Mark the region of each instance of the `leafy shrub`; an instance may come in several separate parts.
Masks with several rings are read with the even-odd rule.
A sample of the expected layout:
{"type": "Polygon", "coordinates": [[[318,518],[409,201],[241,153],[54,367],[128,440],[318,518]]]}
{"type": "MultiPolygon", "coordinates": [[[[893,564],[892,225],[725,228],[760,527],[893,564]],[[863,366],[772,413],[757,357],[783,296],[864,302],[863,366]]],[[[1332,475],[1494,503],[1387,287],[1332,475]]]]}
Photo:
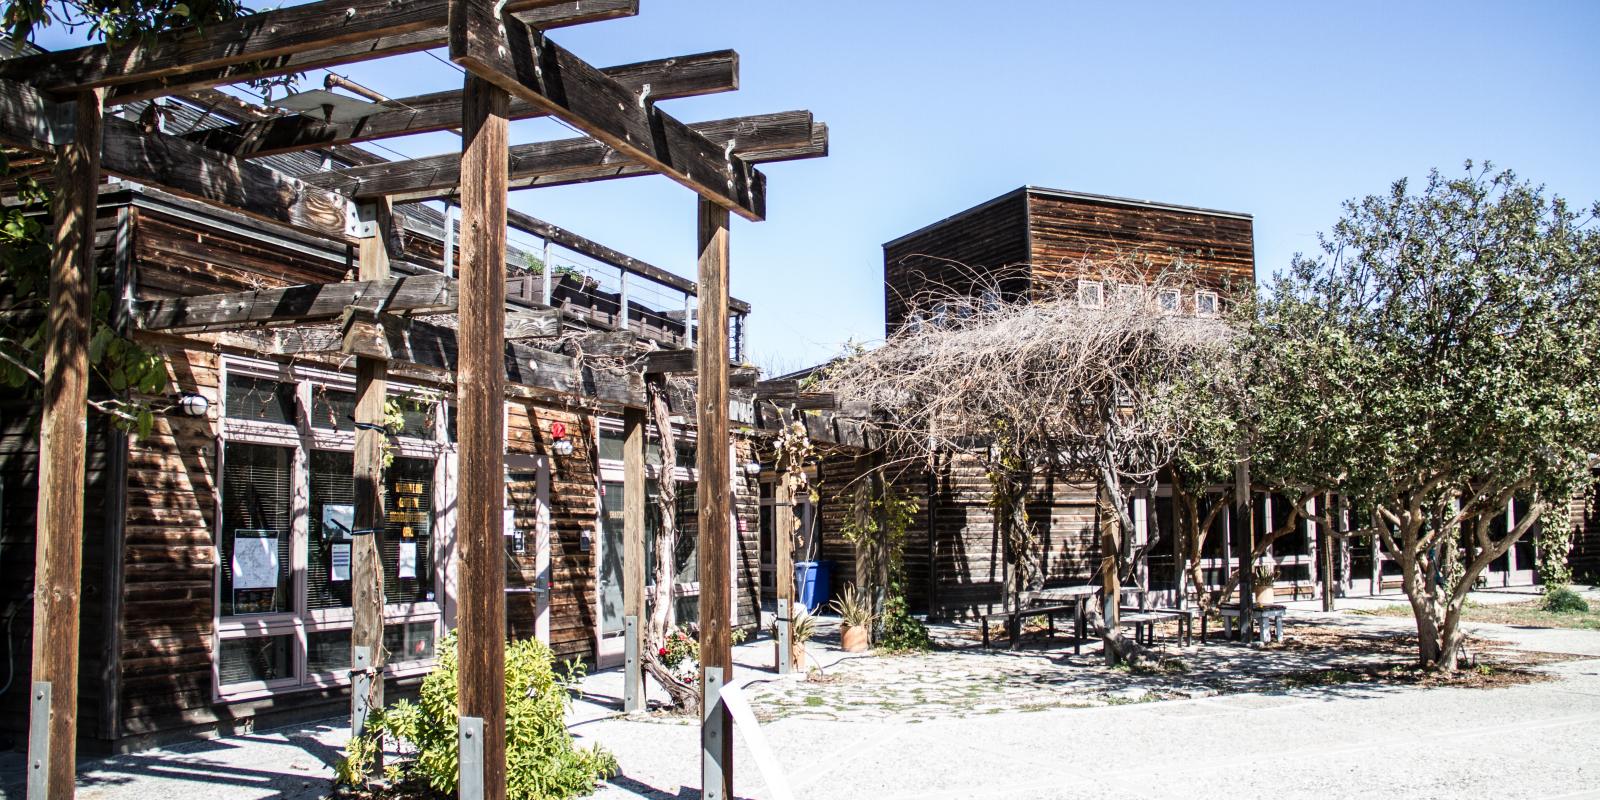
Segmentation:
{"type": "Polygon", "coordinates": [[[925,651],[931,649],[932,642],[925,625],[910,614],[904,591],[899,581],[894,581],[885,603],[881,632],[878,643],[880,649],[891,652],[925,651]]]}
{"type": "MultiPolygon", "coordinates": [[[[600,780],[617,773],[615,757],[599,747],[577,748],[563,718],[571,703],[570,686],[582,676],[582,665],[570,662],[558,673],[548,646],[532,639],[508,643],[505,655],[507,795],[510,800],[554,800],[589,794],[600,780]]],[[[360,786],[385,738],[399,744],[406,755],[386,769],[386,775],[402,796],[447,797],[456,794],[459,775],[458,748],[458,662],[454,632],[441,642],[438,667],[423,680],[418,701],[401,700],[372,714],[361,737],[351,741],[345,758],[336,765],[336,783],[360,786]]]]}
{"type": "Polygon", "coordinates": [[[1568,587],[1553,587],[1546,592],[1543,603],[1543,610],[1554,613],[1584,613],[1590,610],[1589,603],[1580,595],[1568,587]]]}

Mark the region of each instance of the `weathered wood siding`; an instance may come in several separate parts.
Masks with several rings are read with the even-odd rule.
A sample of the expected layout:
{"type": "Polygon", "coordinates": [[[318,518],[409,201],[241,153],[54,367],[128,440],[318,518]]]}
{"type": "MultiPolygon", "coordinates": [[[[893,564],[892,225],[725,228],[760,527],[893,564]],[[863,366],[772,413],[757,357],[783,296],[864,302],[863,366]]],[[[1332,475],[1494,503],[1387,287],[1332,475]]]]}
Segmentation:
{"type": "Polygon", "coordinates": [[[934,224],[884,245],[885,307],[886,333],[893,334],[916,310],[927,316],[935,311],[927,296],[931,292],[973,293],[974,276],[1016,273],[1004,282],[1003,291],[1010,297],[1026,290],[1026,275],[1013,269],[1029,261],[1025,195],[1015,191],[996,200],[934,224]]]}
{"type": "MultiPolygon", "coordinates": [[[[570,456],[551,457],[550,489],[551,544],[550,646],[558,658],[594,659],[598,621],[595,548],[599,540],[599,507],[592,417],[531,403],[513,403],[509,412],[507,452],[550,455],[553,438],[550,427],[557,422],[564,424],[575,449],[570,456]],[[583,547],[585,532],[589,536],[590,547],[583,547]]],[[[532,637],[535,595],[512,595],[508,601],[508,631],[518,637],[532,637]]],[[[515,560],[521,574],[514,578],[508,573],[508,583],[518,579],[533,584],[535,549],[530,546],[525,557],[515,560]]]]}
{"type": "Polygon", "coordinates": [[[1061,195],[1042,190],[1027,192],[1027,216],[1035,287],[1050,281],[1080,277],[1082,260],[1112,260],[1124,255],[1147,258],[1155,269],[1163,269],[1179,258],[1194,270],[1197,284],[1225,293],[1254,285],[1253,224],[1248,216],[1136,204],[1114,200],[1061,195]]]}

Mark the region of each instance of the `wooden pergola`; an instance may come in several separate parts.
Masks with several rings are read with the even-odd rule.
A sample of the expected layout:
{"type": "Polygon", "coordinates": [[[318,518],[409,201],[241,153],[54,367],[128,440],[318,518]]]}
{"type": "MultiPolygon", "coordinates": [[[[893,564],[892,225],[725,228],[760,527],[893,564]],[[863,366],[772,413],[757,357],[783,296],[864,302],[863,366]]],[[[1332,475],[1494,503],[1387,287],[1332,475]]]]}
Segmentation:
{"type": "MultiPolygon", "coordinates": [[[[117,47],[99,45],[0,61],[0,144],[54,160],[55,195],[40,472],[29,797],[69,798],[74,794],[79,597],[94,210],[102,172],[353,246],[359,255],[357,281],[142,303],[134,316],[145,330],[210,331],[270,354],[353,354],[357,366],[356,530],[371,533],[382,526],[381,420],[389,370],[422,367],[453,373],[458,396],[459,683],[464,791],[481,781],[482,797],[498,800],[505,794],[503,663],[505,574],[501,537],[505,398],[510,390],[572,397],[625,411],[625,615],[644,618],[644,372],[694,369],[697,379],[696,419],[703,442],[729,437],[729,213],[759,222],[766,214],[766,181],[756,164],[826,155],[828,130],[803,111],[685,124],[657,107],[658,100],[737,89],[737,55],[725,51],[597,69],[548,38],[550,29],[636,14],[638,0],[324,0],[173,32],[117,47]],[[525,230],[540,227],[506,208],[509,190],[661,174],[698,195],[698,350],[651,354],[635,372],[605,371],[523,341],[559,332],[560,315],[548,307],[507,315],[505,278],[508,222],[525,230]],[[305,115],[255,116],[236,124],[177,136],[105,113],[107,107],[171,95],[227,102],[214,87],[443,47],[466,72],[463,90],[399,99],[353,121],[333,122],[305,115]],[[390,268],[394,204],[441,198],[460,204],[462,229],[457,275],[394,276],[390,268]],[[446,129],[461,131],[461,152],[387,163],[347,145],[446,129]],[[359,155],[356,166],[293,178],[252,159],[328,147],[359,155]],[[555,117],[585,134],[571,139],[511,145],[508,121],[540,116],[555,117]],[[453,325],[429,321],[453,313],[453,325]]],[[[704,797],[732,797],[731,721],[715,695],[732,670],[727,584],[707,581],[700,605],[704,797]]],[[[381,703],[382,577],[374,534],[356,537],[353,663],[366,672],[352,691],[356,724],[369,703],[381,703]]],[[[700,575],[729,575],[730,494],[699,492],[700,575]]],[[[730,485],[729,449],[700,446],[697,467],[704,486],[730,485]]],[[[549,226],[535,232],[638,270],[666,273],[549,226]]],[[[636,709],[644,704],[638,658],[642,625],[629,626],[628,701],[636,709]]]]}

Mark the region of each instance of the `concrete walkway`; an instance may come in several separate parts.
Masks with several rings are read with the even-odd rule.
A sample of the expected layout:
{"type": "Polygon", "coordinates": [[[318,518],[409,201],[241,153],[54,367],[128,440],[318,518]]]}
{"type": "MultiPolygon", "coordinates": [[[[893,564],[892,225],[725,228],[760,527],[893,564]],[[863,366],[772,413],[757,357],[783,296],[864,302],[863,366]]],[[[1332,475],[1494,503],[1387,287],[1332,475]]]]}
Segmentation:
{"type": "MultiPolygon", "coordinates": [[[[1474,633],[1522,649],[1577,656],[1537,667],[1558,680],[1500,689],[1433,689],[1357,684],[1278,690],[1265,684],[1237,694],[1197,692],[1187,700],[1166,694],[1115,701],[1124,686],[1090,674],[1091,648],[1072,660],[1070,646],[1013,655],[966,651],[905,658],[861,658],[818,643],[811,650],[828,675],[884,673],[925,677],[925,709],[912,700],[886,702],[851,679],[820,682],[771,675],[772,643],[763,640],[739,647],[736,660],[759,682],[750,689],[789,785],[797,798],[1053,798],[1158,797],[1391,798],[1600,798],[1600,632],[1479,625],[1474,633]],[[1022,693],[971,668],[971,664],[993,664],[996,679],[1025,667],[1045,677],[1022,693]],[[808,713],[812,693],[837,714],[808,713]],[[946,702],[956,692],[972,701],[946,702]]],[[[302,800],[323,797],[347,729],[333,722],[82,763],[79,797],[95,800],[165,799],[302,800]]],[[[601,743],[616,754],[624,772],[596,794],[601,798],[686,798],[699,796],[699,727],[687,720],[624,717],[617,712],[621,675],[610,670],[590,677],[569,721],[582,741],[601,743]]],[[[1412,629],[1409,619],[1294,610],[1303,631],[1335,623],[1382,636],[1412,629]]],[[[748,798],[773,797],[742,740],[736,740],[737,795],[748,798]]],[[[1234,644],[1181,654],[1186,660],[1219,659],[1249,674],[1253,651],[1234,644]]],[[[10,753],[0,764],[6,780],[0,797],[20,797],[20,756],[10,753]]],[[[1295,656],[1292,647],[1260,653],[1263,676],[1270,661],[1295,656]]]]}

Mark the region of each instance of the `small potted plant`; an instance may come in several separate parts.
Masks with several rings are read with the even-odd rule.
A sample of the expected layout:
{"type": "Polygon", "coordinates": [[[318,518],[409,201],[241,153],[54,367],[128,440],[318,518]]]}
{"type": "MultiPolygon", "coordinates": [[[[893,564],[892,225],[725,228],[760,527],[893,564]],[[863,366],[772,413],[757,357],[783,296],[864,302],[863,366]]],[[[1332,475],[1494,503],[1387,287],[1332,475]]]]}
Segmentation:
{"type": "Polygon", "coordinates": [[[864,652],[869,649],[871,630],[876,617],[872,609],[870,599],[853,584],[845,588],[830,606],[841,616],[841,646],[845,651],[855,653],[864,652]]]}
{"type": "Polygon", "coordinates": [[[1268,562],[1258,564],[1253,567],[1252,574],[1255,602],[1259,606],[1271,605],[1275,599],[1275,591],[1274,586],[1277,576],[1276,566],[1268,562]]]}

